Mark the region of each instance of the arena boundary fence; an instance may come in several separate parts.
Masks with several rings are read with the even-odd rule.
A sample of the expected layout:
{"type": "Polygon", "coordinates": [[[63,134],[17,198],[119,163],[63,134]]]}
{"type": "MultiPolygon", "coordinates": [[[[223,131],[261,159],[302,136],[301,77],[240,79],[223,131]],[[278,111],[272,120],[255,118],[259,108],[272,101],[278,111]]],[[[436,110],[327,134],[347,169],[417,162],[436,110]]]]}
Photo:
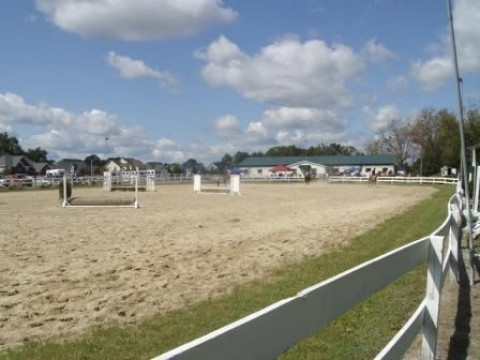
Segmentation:
{"type": "MultiPolygon", "coordinates": [[[[436,177],[391,177],[377,176],[377,183],[384,183],[397,184],[401,183],[406,184],[445,184],[456,185],[459,180],[458,178],[436,177]]],[[[354,183],[368,183],[370,179],[369,177],[345,176],[332,176],[328,178],[328,182],[354,183]]]]}
{"type": "Polygon", "coordinates": [[[216,183],[216,186],[203,186],[206,184],[202,180],[201,175],[196,174],[193,178],[193,194],[207,193],[224,194],[236,195],[240,195],[240,175],[230,175],[229,183],[227,187],[226,179],[222,178],[221,181],[218,179],[211,184],[216,183]]]}
{"type": "Polygon", "coordinates": [[[421,359],[434,359],[436,350],[440,299],[441,289],[449,273],[452,280],[458,281],[458,252],[461,230],[463,199],[459,193],[455,193],[448,202],[448,215],[443,224],[429,236],[412,242],[299,292],[296,296],[281,300],[263,309],[199,338],[156,357],[152,360],[183,359],[187,360],[200,359],[218,360],[223,359],[269,359],[276,358],[296,343],[322,328],[342,314],[409,271],[423,263],[428,263],[428,271],[425,297],[409,320],[387,345],[377,354],[376,359],[400,359],[410,346],[417,334],[423,333],[421,359]]]}

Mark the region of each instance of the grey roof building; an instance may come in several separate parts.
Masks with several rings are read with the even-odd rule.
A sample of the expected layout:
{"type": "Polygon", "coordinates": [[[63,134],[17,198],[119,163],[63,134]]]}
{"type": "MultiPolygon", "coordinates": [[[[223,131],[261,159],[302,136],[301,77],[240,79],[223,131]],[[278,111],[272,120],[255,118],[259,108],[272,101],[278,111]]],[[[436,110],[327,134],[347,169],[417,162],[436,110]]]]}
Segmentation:
{"type": "Polygon", "coordinates": [[[22,173],[32,175],[43,175],[46,170],[50,168],[47,163],[37,163],[25,156],[21,155],[15,155],[5,154],[0,156],[0,172],[3,172],[7,169],[13,173],[22,173]]]}
{"type": "Polygon", "coordinates": [[[273,166],[282,164],[289,165],[304,161],[329,166],[351,166],[374,165],[394,165],[396,160],[395,155],[387,154],[381,155],[363,155],[351,156],[343,155],[321,156],[295,156],[273,157],[249,157],[243,160],[239,165],[241,167],[273,166]]]}
{"type": "Polygon", "coordinates": [[[396,159],[395,155],[387,154],[381,155],[362,155],[348,156],[344,155],[326,156],[297,156],[263,157],[249,157],[243,160],[238,166],[244,170],[242,173],[244,177],[256,178],[275,177],[304,177],[307,175],[320,178],[332,175],[340,175],[345,174],[354,175],[369,176],[373,174],[394,174],[396,159]],[[285,171],[276,171],[272,168],[278,165],[286,165],[291,170],[285,171]]]}

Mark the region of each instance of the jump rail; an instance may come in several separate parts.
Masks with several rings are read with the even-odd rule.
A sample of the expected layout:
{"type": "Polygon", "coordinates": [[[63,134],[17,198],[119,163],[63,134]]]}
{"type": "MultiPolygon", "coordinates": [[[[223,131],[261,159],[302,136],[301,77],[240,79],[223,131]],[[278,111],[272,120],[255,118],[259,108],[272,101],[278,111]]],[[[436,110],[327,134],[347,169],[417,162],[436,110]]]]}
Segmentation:
{"type": "Polygon", "coordinates": [[[448,203],[448,215],[444,223],[429,236],[415,241],[299,292],[296,296],[279,301],[265,308],[206,335],[156,357],[152,360],[183,359],[192,360],[207,359],[211,360],[230,359],[273,359],[280,355],[296,343],[324,327],[330,322],[399,277],[423,263],[428,262],[428,272],[426,288],[426,296],[410,319],[377,356],[376,359],[400,359],[419,332],[423,330],[423,337],[421,359],[435,359],[439,306],[441,289],[448,273],[458,281],[457,263],[458,259],[457,249],[461,228],[461,216],[462,200],[459,194],[455,194],[448,203]]]}
{"type": "Polygon", "coordinates": [[[193,178],[193,194],[207,193],[224,194],[236,195],[240,195],[240,175],[230,175],[230,183],[227,188],[225,182],[225,187],[221,187],[218,182],[216,187],[205,187],[202,183],[202,179],[201,175],[196,174],[193,178]]]}

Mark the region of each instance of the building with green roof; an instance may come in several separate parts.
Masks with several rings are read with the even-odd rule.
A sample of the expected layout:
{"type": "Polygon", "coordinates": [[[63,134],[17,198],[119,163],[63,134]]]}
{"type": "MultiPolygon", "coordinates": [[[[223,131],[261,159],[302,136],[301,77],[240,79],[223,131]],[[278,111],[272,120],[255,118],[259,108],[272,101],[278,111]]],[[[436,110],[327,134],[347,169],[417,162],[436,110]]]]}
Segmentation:
{"type": "Polygon", "coordinates": [[[347,175],[370,176],[374,173],[378,175],[380,173],[392,175],[395,173],[395,165],[396,159],[395,155],[386,154],[380,155],[364,155],[348,156],[344,155],[324,156],[295,156],[273,157],[249,157],[242,161],[238,166],[243,169],[243,176],[249,178],[283,177],[286,176],[303,178],[308,174],[313,177],[320,178],[335,175],[347,175]],[[285,165],[292,171],[286,171],[274,172],[273,168],[280,165],[285,165]]]}

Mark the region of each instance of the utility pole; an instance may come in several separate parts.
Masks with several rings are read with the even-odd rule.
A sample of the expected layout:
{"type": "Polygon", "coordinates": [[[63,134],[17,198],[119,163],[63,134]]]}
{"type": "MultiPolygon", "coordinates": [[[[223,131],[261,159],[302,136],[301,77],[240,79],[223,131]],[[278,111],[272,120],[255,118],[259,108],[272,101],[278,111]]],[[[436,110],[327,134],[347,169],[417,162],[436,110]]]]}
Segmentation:
{"type": "MultiPolygon", "coordinates": [[[[453,16],[452,11],[451,0],[447,0],[447,9],[449,20],[450,28],[453,59],[455,74],[455,81],[457,89],[457,96],[459,116],[459,125],[461,145],[461,157],[462,173],[465,198],[466,216],[468,231],[468,245],[472,266],[473,264],[473,247],[471,214],[468,181],[468,174],[466,156],[466,151],[464,129],[464,114],[461,87],[462,80],[459,73],[457,53],[453,21],[453,16]]],[[[471,278],[470,280],[472,285],[474,282],[475,272],[473,269],[471,278]]]]}

